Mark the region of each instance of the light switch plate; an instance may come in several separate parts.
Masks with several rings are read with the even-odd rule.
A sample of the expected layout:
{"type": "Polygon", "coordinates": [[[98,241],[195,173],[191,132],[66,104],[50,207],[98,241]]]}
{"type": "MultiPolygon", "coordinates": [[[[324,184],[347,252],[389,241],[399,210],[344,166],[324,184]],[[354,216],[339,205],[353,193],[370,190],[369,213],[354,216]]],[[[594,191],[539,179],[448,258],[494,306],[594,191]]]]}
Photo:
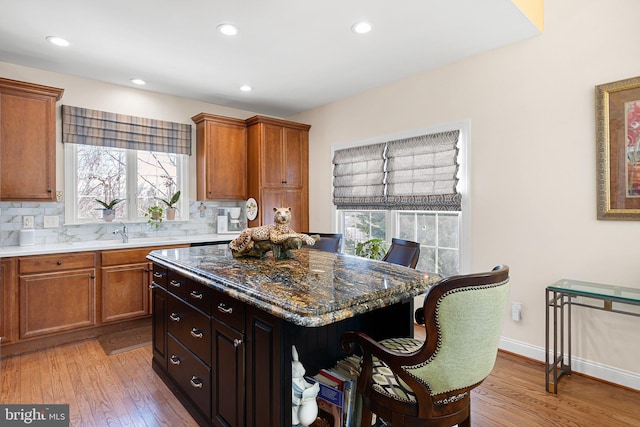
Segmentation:
{"type": "Polygon", "coordinates": [[[59,217],[55,215],[48,216],[44,216],[43,228],[54,228],[59,227],[59,217]]]}

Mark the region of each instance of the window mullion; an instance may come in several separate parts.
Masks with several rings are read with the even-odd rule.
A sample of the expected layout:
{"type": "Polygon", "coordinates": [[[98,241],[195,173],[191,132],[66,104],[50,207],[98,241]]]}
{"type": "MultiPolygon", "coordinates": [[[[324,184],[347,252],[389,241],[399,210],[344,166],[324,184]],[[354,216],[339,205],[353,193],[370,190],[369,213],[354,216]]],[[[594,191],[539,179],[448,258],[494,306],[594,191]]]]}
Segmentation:
{"type": "Polygon", "coordinates": [[[137,151],[133,150],[127,150],[126,160],[127,158],[126,173],[126,183],[127,192],[126,190],[127,204],[127,217],[129,221],[138,219],[137,212],[137,181],[138,183],[137,174],[137,151]]]}

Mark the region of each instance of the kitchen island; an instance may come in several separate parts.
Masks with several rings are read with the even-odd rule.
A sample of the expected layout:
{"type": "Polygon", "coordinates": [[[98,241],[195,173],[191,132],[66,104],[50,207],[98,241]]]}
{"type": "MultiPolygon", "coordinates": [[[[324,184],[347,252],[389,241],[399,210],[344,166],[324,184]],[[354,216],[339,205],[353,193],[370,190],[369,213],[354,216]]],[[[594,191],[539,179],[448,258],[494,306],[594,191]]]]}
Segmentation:
{"type": "Polygon", "coordinates": [[[339,348],[340,335],[347,330],[362,330],[377,339],[393,336],[412,336],[413,297],[422,293],[439,280],[440,276],[378,261],[309,249],[296,250],[294,260],[275,260],[270,254],[265,259],[233,258],[228,248],[217,246],[198,247],[153,251],[147,257],[154,263],[153,302],[153,368],[201,425],[291,426],[291,346],[295,345],[308,374],[314,375],[320,368],[332,367],[344,355],[339,348]]]}

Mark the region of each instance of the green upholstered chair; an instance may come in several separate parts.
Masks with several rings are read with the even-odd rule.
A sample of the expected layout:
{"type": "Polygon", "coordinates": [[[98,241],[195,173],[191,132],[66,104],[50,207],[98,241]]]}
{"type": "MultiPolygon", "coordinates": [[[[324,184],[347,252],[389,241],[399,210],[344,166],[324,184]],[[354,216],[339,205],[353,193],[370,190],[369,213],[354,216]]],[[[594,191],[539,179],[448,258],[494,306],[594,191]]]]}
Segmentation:
{"type": "Polygon", "coordinates": [[[394,338],[376,342],[362,332],[350,331],[343,334],[341,341],[343,350],[352,352],[357,342],[362,351],[362,370],[357,387],[358,396],[362,398],[362,426],[370,426],[373,413],[395,426],[411,427],[420,426],[470,426],[470,392],[489,375],[495,363],[504,318],[508,303],[509,285],[509,267],[497,266],[491,272],[457,276],[444,279],[429,290],[424,300],[423,310],[426,329],[426,341],[410,338],[394,338]]]}

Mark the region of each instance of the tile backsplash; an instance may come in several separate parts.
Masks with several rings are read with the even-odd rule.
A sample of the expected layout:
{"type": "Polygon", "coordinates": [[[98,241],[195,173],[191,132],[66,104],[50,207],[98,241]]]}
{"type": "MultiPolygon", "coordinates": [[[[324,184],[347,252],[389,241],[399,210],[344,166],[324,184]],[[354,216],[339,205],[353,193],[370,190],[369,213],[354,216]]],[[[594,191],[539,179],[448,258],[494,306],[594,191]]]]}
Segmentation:
{"type": "MultiPolygon", "coordinates": [[[[64,225],[64,203],[52,202],[0,202],[0,246],[17,246],[19,242],[19,232],[23,227],[23,216],[34,216],[35,244],[49,244],[101,240],[111,240],[120,238],[112,233],[123,226],[115,220],[111,223],[99,222],[88,224],[64,225]],[[57,216],[60,226],[52,228],[44,228],[44,216],[57,216]]],[[[189,220],[163,221],[158,228],[149,225],[145,222],[126,222],[129,229],[129,238],[162,237],[210,234],[216,234],[217,207],[225,207],[244,206],[244,202],[202,202],[205,208],[203,217],[200,210],[201,201],[194,201],[189,203],[189,220]]],[[[241,217],[241,228],[246,228],[246,216],[243,209],[241,217]]]]}

